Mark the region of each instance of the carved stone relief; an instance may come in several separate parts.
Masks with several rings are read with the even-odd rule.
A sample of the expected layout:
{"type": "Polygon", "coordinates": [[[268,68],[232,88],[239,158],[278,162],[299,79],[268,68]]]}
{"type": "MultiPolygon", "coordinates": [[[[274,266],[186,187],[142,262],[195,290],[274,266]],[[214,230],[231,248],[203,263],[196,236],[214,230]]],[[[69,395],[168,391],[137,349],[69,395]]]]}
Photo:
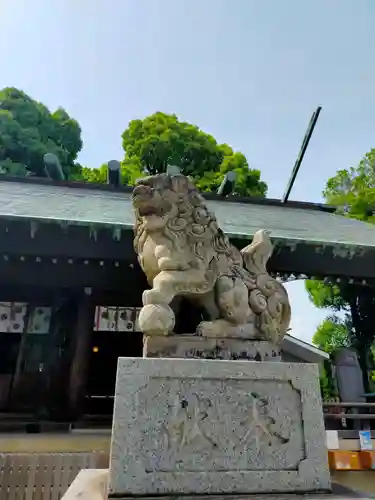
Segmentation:
{"type": "Polygon", "coordinates": [[[247,492],[329,490],[329,474],[317,368],[312,365],[239,361],[232,362],[191,359],[137,359],[119,358],[112,439],[111,472],[114,492],[141,494],[242,493],[247,492]]]}
{"type": "Polygon", "coordinates": [[[239,251],[230,242],[218,226],[215,215],[208,211],[205,201],[188,177],[177,175],[162,174],[141,179],[134,189],[132,199],[136,218],[134,246],[141,266],[152,288],[143,293],[143,307],[139,316],[140,329],[147,335],[171,335],[175,324],[174,312],[171,305],[176,296],[194,300],[206,313],[208,320],[201,323],[195,333],[207,338],[234,338],[267,340],[277,345],[288,330],[290,319],[290,306],[286,290],[282,284],[268,274],[266,266],[273,249],[268,232],[262,229],[256,233],[251,244],[239,251]]]}
{"type": "Polygon", "coordinates": [[[181,399],[177,396],[173,409],[172,415],[169,422],[163,426],[163,430],[166,440],[166,448],[171,449],[174,445],[180,451],[186,445],[197,439],[204,446],[217,447],[216,443],[206,432],[201,425],[209,416],[207,411],[212,405],[209,399],[202,399],[195,393],[191,398],[181,399]]]}

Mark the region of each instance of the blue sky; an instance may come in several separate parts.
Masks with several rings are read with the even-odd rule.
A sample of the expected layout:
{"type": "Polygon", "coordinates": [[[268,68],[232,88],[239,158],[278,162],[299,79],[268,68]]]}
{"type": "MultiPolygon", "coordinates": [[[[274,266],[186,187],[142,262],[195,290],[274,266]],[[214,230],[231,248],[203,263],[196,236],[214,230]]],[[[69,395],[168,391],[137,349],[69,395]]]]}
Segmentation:
{"type": "MultiPolygon", "coordinates": [[[[363,153],[375,146],[375,71],[373,26],[375,21],[375,0],[316,0],[312,2],[296,0],[54,0],[0,0],[0,28],[2,43],[0,86],[17,86],[52,108],[62,106],[82,125],[84,145],[79,161],[93,168],[110,159],[122,159],[121,134],[131,119],[144,117],[156,111],[176,113],[183,120],[190,121],[247,156],[251,166],[259,168],[269,187],[269,197],[280,197],[284,190],[311,114],[318,105],[324,106],[322,114],[291,196],[296,200],[320,201],[325,181],[338,170],[356,164],[363,153]]],[[[288,284],[293,310],[293,334],[309,341],[325,313],[316,310],[310,305],[302,283],[288,284]]]]}

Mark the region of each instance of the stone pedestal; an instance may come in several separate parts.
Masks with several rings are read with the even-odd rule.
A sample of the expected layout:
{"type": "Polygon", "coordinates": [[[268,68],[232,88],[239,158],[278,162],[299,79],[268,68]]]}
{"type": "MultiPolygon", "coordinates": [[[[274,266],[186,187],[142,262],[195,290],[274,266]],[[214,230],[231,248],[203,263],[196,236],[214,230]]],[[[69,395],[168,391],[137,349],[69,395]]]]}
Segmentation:
{"type": "MultiPolygon", "coordinates": [[[[61,500],[108,500],[108,498],[117,498],[117,500],[135,500],[132,496],[123,495],[112,497],[108,497],[107,493],[109,474],[109,470],[99,469],[83,469],[79,473],[61,500]]],[[[353,500],[357,499],[370,500],[368,495],[355,492],[339,485],[332,484],[332,493],[328,494],[321,493],[304,495],[305,494],[279,494],[253,495],[249,496],[241,495],[228,497],[219,495],[213,497],[192,495],[194,496],[174,496],[172,500],[353,500]]],[[[147,500],[171,500],[171,496],[146,496],[147,500]]]]}
{"type": "Polygon", "coordinates": [[[317,367],[309,364],[185,359],[120,358],[117,373],[110,467],[110,490],[113,495],[156,495],[253,494],[319,492],[331,490],[317,367]]]}
{"type": "Polygon", "coordinates": [[[176,335],[172,336],[144,336],[143,358],[185,358],[208,359],[231,360],[270,361],[281,361],[280,349],[266,341],[247,340],[226,338],[222,339],[207,338],[191,335],[176,335]]]}

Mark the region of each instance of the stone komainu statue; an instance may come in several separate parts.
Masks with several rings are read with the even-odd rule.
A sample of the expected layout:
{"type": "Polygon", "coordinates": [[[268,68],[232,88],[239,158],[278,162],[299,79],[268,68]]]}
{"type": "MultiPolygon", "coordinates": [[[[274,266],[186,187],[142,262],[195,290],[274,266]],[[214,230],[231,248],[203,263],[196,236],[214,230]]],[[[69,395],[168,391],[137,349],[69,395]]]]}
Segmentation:
{"type": "Polygon", "coordinates": [[[134,246],[141,266],[152,288],[143,292],[143,306],[139,318],[140,329],[147,335],[166,335],[171,334],[175,325],[174,305],[179,297],[186,297],[204,309],[208,319],[200,324],[196,333],[205,337],[255,339],[264,339],[276,344],[284,337],[290,322],[291,312],[287,293],[284,286],[267,273],[266,264],[272,253],[273,248],[267,231],[261,230],[256,233],[251,244],[240,251],[233,246],[218,225],[215,215],[208,211],[205,200],[193,184],[190,179],[182,175],[159,174],[145,178],[139,181],[133,191],[132,201],[136,217],[134,246]]]}

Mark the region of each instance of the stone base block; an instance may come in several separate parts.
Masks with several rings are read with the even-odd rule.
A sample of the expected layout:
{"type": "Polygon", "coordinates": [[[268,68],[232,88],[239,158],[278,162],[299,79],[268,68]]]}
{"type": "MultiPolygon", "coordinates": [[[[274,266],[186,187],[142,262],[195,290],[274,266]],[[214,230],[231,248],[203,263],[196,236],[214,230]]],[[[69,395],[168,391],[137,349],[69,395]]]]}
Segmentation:
{"type": "Polygon", "coordinates": [[[205,338],[192,335],[175,335],[171,336],[144,336],[143,358],[187,358],[208,359],[231,360],[272,361],[281,361],[280,349],[266,341],[247,340],[237,339],[225,339],[205,338]]]}
{"type": "MultiPolygon", "coordinates": [[[[109,474],[109,470],[93,469],[86,469],[79,472],[76,478],[61,500],[107,500],[112,497],[118,500],[134,500],[134,497],[128,496],[122,496],[108,497],[107,492],[109,474]]],[[[174,496],[173,500],[356,500],[354,499],[371,500],[367,495],[354,492],[346,488],[333,484],[332,487],[332,494],[314,494],[310,495],[296,494],[263,495],[239,496],[217,496],[212,497],[206,496],[174,496]]],[[[148,496],[143,500],[171,500],[169,496],[158,496],[154,497],[148,496]]],[[[141,500],[143,497],[137,497],[141,500]]]]}
{"type": "MultiPolygon", "coordinates": [[[[370,500],[375,498],[349,491],[344,494],[319,494],[321,493],[313,494],[271,494],[240,495],[234,495],[228,496],[224,495],[206,496],[173,496],[173,500],[356,500],[360,499],[365,500],[370,500]]],[[[167,496],[155,496],[157,497],[147,496],[142,500],[171,500],[171,497],[167,496]]],[[[115,496],[116,500],[134,500],[134,497],[126,496],[120,496],[122,497],[115,496]]],[[[80,496],[80,500],[102,500],[101,498],[86,497],[82,498],[80,496]]],[[[64,497],[63,500],[71,500],[70,499],[64,497]]],[[[103,500],[108,499],[103,497],[103,500]]]]}
{"type": "Polygon", "coordinates": [[[120,358],[118,363],[110,463],[110,490],[113,495],[175,495],[296,493],[330,491],[330,481],[317,367],[309,364],[208,360],[120,358]]]}

